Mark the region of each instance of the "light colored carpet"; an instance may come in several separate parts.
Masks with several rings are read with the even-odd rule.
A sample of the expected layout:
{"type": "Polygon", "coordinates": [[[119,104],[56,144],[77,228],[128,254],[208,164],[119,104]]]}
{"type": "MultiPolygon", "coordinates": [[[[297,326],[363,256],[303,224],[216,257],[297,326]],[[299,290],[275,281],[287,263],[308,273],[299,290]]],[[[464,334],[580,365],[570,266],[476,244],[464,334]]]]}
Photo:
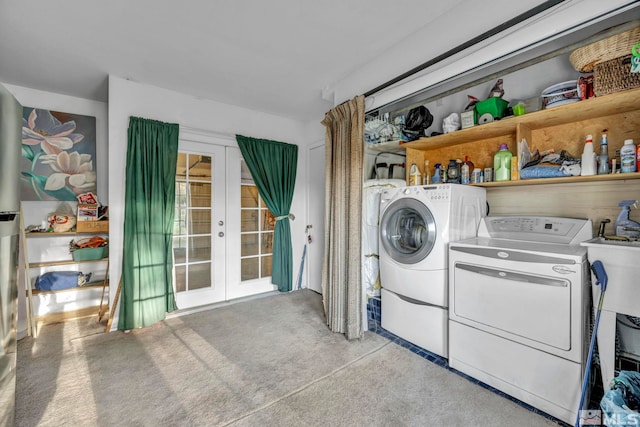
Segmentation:
{"type": "Polygon", "coordinates": [[[322,312],[321,296],[305,290],[256,299],[172,319],[127,334],[120,332],[103,334],[87,320],[43,327],[38,339],[24,338],[18,346],[16,425],[23,426],[400,426],[546,426],[554,423],[422,358],[376,334],[367,333],[361,341],[350,342],[327,329],[322,312]]]}

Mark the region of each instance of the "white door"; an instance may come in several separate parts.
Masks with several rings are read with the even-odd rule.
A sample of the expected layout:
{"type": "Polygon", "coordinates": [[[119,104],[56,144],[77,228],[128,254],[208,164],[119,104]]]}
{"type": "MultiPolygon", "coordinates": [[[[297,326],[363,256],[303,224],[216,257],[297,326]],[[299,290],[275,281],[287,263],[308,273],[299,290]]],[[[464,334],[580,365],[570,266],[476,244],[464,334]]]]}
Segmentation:
{"type": "Polygon", "coordinates": [[[226,162],[224,146],[202,144],[180,140],[176,175],[176,200],[173,241],[176,301],[179,310],[226,300],[226,252],[225,247],[226,235],[226,162]]]}
{"type": "Polygon", "coordinates": [[[273,240],[275,219],[260,197],[247,167],[242,158],[239,148],[227,146],[227,221],[228,234],[227,245],[227,300],[273,291],[278,288],[271,283],[273,240]]]}
{"type": "Polygon", "coordinates": [[[308,229],[311,241],[307,248],[307,278],[308,288],[322,294],[322,272],[324,252],[324,220],[325,198],[325,149],[324,142],[320,145],[311,147],[308,151],[308,177],[307,181],[308,189],[308,211],[309,225],[312,227],[308,229]]]}

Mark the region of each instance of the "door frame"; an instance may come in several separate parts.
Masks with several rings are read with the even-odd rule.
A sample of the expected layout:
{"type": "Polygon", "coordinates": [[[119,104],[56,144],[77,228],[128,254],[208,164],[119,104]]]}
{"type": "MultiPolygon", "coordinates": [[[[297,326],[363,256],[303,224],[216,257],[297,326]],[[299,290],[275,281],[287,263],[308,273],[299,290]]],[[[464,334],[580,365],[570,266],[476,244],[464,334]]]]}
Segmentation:
{"type": "MultiPolygon", "coordinates": [[[[322,220],[318,223],[312,221],[312,212],[311,199],[319,196],[311,191],[315,188],[311,183],[315,182],[317,177],[311,175],[313,169],[312,165],[319,165],[320,159],[315,158],[311,155],[311,151],[325,145],[324,138],[307,146],[307,154],[306,181],[307,193],[306,202],[307,220],[306,224],[313,225],[309,232],[312,237],[312,243],[307,245],[307,257],[306,261],[307,265],[305,277],[305,287],[321,294],[322,294],[322,274],[324,254],[325,238],[325,203],[322,203],[322,209],[321,214],[322,220]],[[317,275],[319,271],[321,277],[311,277],[317,275]]],[[[325,194],[324,185],[320,196],[324,202],[325,194]]],[[[323,172],[325,169],[325,159],[324,156],[321,160],[323,172]]]]}

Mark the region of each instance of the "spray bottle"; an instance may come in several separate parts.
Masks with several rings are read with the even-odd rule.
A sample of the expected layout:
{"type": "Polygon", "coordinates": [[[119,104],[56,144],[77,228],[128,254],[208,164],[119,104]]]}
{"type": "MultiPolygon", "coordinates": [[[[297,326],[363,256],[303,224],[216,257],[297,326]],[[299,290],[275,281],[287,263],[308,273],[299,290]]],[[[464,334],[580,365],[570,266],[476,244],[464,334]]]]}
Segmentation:
{"type": "Polygon", "coordinates": [[[623,236],[634,241],[640,239],[640,223],[633,221],[629,219],[630,211],[630,206],[637,207],[638,200],[622,200],[618,205],[622,208],[615,222],[615,234],[618,236],[623,236]]]}

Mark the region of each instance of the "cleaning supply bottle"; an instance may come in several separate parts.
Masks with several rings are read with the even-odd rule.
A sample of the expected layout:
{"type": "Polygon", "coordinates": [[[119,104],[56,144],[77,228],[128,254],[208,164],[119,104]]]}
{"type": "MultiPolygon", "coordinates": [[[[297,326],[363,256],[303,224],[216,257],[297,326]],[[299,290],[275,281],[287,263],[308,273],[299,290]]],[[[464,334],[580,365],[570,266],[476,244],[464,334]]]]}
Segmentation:
{"type": "Polygon", "coordinates": [[[509,150],[507,144],[501,144],[500,149],[494,156],[494,181],[509,181],[511,178],[511,160],[513,156],[509,150]]]}
{"type": "Polygon", "coordinates": [[[425,160],[424,163],[423,186],[424,185],[429,185],[430,183],[429,161],[430,160],[425,160]]]}
{"type": "Polygon", "coordinates": [[[606,134],[602,134],[600,144],[600,153],[598,161],[598,167],[597,174],[599,175],[606,174],[610,174],[608,151],[608,139],[606,134]]]}
{"type": "Polygon", "coordinates": [[[620,150],[620,154],[621,172],[624,173],[636,172],[636,148],[634,144],[632,139],[626,139],[624,143],[620,150]]]}
{"type": "Polygon", "coordinates": [[[630,211],[630,206],[637,207],[637,200],[622,200],[618,205],[622,208],[615,222],[615,234],[618,236],[622,236],[626,237],[630,240],[639,240],[640,236],[640,223],[633,221],[629,219],[630,211]]]}
{"type": "Polygon", "coordinates": [[[461,184],[469,184],[471,181],[471,175],[474,170],[474,166],[473,162],[470,161],[468,156],[465,156],[465,160],[462,165],[461,168],[461,184]]]}
{"type": "Polygon", "coordinates": [[[593,147],[592,135],[590,134],[586,136],[584,148],[582,155],[581,162],[581,176],[595,175],[597,170],[596,165],[596,160],[595,153],[593,147]]]}
{"type": "Polygon", "coordinates": [[[465,162],[463,162],[461,167],[460,174],[460,183],[463,184],[469,184],[470,182],[470,174],[469,165],[465,162]]]}
{"type": "Polygon", "coordinates": [[[434,174],[432,179],[432,183],[436,184],[441,182],[440,173],[440,163],[436,163],[435,165],[435,169],[434,174]]]}
{"type": "Polygon", "coordinates": [[[421,174],[415,162],[411,166],[409,174],[409,185],[411,186],[420,185],[422,182],[421,178],[421,174]]]}

